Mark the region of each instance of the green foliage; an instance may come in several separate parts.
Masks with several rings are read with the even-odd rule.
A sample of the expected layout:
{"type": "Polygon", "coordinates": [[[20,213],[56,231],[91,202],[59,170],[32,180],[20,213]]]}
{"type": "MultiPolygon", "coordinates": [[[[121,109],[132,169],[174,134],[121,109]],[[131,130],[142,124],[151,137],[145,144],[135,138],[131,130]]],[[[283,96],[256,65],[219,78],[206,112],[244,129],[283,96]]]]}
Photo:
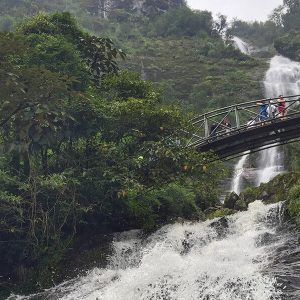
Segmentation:
{"type": "MultiPolygon", "coordinates": [[[[162,99],[166,102],[178,102],[183,104],[186,109],[202,112],[208,109],[218,107],[224,104],[228,105],[232,103],[261,97],[261,91],[260,82],[267,66],[262,62],[251,59],[223,42],[220,35],[225,36],[227,27],[226,17],[222,16],[214,22],[210,13],[205,11],[192,11],[180,1],[147,1],[143,6],[148,8],[139,14],[131,8],[131,1],[116,3],[108,19],[101,18],[101,8],[95,0],[74,2],[67,0],[64,6],[77,16],[77,21],[90,31],[102,36],[105,35],[109,36],[128,53],[128,60],[119,64],[121,68],[140,72],[142,67],[147,79],[156,82],[158,87],[163,90],[162,99]],[[206,89],[206,80],[211,76],[217,78],[210,86],[206,89]],[[233,86],[238,86],[233,91],[229,88],[233,86]],[[234,75],[239,69],[239,76],[234,75]]],[[[50,22],[53,28],[51,34],[68,36],[68,42],[75,43],[82,58],[86,57],[92,81],[98,82],[103,70],[116,71],[115,64],[111,63],[106,67],[105,59],[110,57],[106,55],[89,55],[89,53],[97,53],[97,49],[103,46],[107,49],[103,52],[113,54],[117,51],[109,48],[111,43],[106,40],[87,39],[87,46],[85,36],[83,41],[75,39],[82,36],[82,32],[74,26],[74,20],[67,14],[58,14],[57,21],[52,15],[45,18],[45,13],[42,19],[42,22],[50,22]]],[[[42,0],[36,8],[48,11],[64,10],[59,0],[49,4],[42,0]]],[[[35,21],[31,21],[26,26],[27,21],[23,24],[24,31],[43,32],[34,26],[35,21]]],[[[273,30],[273,23],[266,24],[273,30]]],[[[259,37],[267,33],[267,28],[264,34],[258,33],[259,37]]],[[[124,56],[122,52],[116,56],[124,56]]],[[[265,40],[265,36],[261,39],[265,40]]]]}
{"type": "Polygon", "coordinates": [[[286,34],[275,40],[274,46],[277,51],[284,56],[291,58],[289,59],[300,61],[300,32],[292,32],[286,34]]]}
{"type": "MultiPolygon", "coordinates": [[[[82,31],[78,26],[74,18],[68,13],[56,13],[52,15],[41,13],[33,17],[28,19],[20,25],[18,31],[24,35],[39,35],[43,34],[47,35],[62,36],[65,41],[64,50],[68,52],[67,47],[75,47],[81,57],[85,62],[90,74],[91,80],[98,84],[104,74],[115,73],[119,70],[116,61],[117,55],[125,59],[125,54],[122,50],[115,48],[112,41],[108,38],[102,38],[90,35],[82,31]],[[69,41],[69,45],[65,44],[69,41]]],[[[51,47],[55,47],[55,45],[49,45],[47,54],[49,55],[49,49],[51,53],[51,47]]],[[[47,47],[47,45],[43,45],[43,47],[47,47]]],[[[59,55],[62,53],[56,53],[59,55]]],[[[68,57],[64,57],[66,60],[68,57]]],[[[75,56],[73,59],[77,59],[75,56]]]]}
{"type": "Polygon", "coordinates": [[[203,218],[202,210],[218,203],[218,193],[215,187],[224,170],[219,163],[209,163],[212,154],[199,153],[195,150],[185,148],[187,136],[181,128],[187,128],[190,115],[186,115],[178,106],[162,104],[161,95],[150,82],[140,80],[138,75],[127,71],[114,74],[117,70],[116,57],[123,53],[115,49],[110,40],[91,36],[81,31],[69,14],[41,14],[24,22],[19,28],[18,33],[0,33],[0,86],[2,93],[0,112],[1,163],[0,182],[0,207],[1,211],[0,234],[0,264],[5,278],[12,277],[19,283],[26,283],[26,292],[30,292],[33,286],[49,287],[57,277],[50,270],[50,266],[56,270],[78,236],[140,228],[152,230],[177,218],[198,219],[203,218]]]}
{"type": "Polygon", "coordinates": [[[274,10],[273,14],[271,17],[276,23],[278,27],[281,27],[285,32],[285,34],[282,33],[275,41],[274,45],[276,50],[281,54],[299,62],[300,58],[300,54],[299,50],[300,44],[300,22],[299,18],[300,10],[300,2],[297,0],[284,0],[283,5],[274,10]]]}
{"type": "Polygon", "coordinates": [[[3,15],[5,16],[0,16],[0,30],[4,32],[8,32],[12,30],[15,24],[15,20],[12,16],[8,15],[3,15]]]}
{"type": "Polygon", "coordinates": [[[26,38],[26,42],[32,50],[29,54],[28,61],[27,63],[31,65],[41,65],[52,72],[59,73],[68,76],[68,78],[72,78],[72,83],[75,90],[83,90],[87,88],[89,81],[89,74],[85,64],[83,62],[79,52],[73,44],[67,41],[64,36],[60,35],[53,36],[44,34],[31,34],[26,38]]]}
{"type": "Polygon", "coordinates": [[[300,154],[299,156],[300,150],[300,146],[299,142],[295,143],[292,143],[284,147],[285,165],[289,171],[299,172],[300,170],[300,154]]]}
{"type": "Polygon", "coordinates": [[[214,211],[207,216],[208,219],[213,219],[222,217],[234,214],[236,212],[235,210],[226,208],[221,208],[223,209],[218,209],[214,211]]]}
{"type": "Polygon", "coordinates": [[[229,31],[231,35],[235,35],[239,37],[243,38],[250,42],[254,45],[258,47],[263,47],[267,46],[272,45],[275,39],[281,35],[283,31],[281,27],[276,25],[273,21],[260,22],[256,22],[250,23],[243,21],[239,20],[235,20],[232,24],[229,31]]]}
{"type": "Polygon", "coordinates": [[[268,183],[264,183],[257,187],[253,187],[245,189],[241,194],[239,198],[247,204],[248,204],[256,200],[263,200],[267,203],[274,203],[287,200],[288,192],[299,180],[299,172],[289,172],[291,173],[281,174],[277,176],[272,180],[268,183]]]}
{"type": "Polygon", "coordinates": [[[295,30],[300,30],[300,22],[299,18],[300,10],[300,4],[298,0],[284,0],[284,6],[286,10],[282,17],[282,21],[284,28],[286,31],[295,30]]]}
{"type": "Polygon", "coordinates": [[[131,47],[136,48],[133,50],[128,50],[128,59],[123,65],[140,72],[142,62],[147,79],[158,83],[158,85],[163,91],[162,95],[164,101],[178,101],[187,109],[200,112],[213,108],[217,108],[221,106],[225,106],[261,97],[260,78],[263,78],[267,65],[262,62],[244,55],[235,49],[230,45],[224,45],[223,40],[209,37],[199,38],[179,38],[173,38],[155,39],[153,38],[138,42],[131,42],[131,47]]]}
{"type": "Polygon", "coordinates": [[[211,13],[206,11],[203,12],[199,11],[193,11],[188,8],[179,8],[181,9],[171,10],[166,13],[162,15],[157,19],[155,21],[153,25],[153,34],[159,36],[193,36],[198,35],[202,33],[206,34],[211,35],[213,30],[213,21],[211,13]]]}
{"type": "Polygon", "coordinates": [[[127,100],[130,98],[154,100],[158,100],[159,94],[155,91],[150,83],[146,81],[141,81],[138,74],[130,73],[125,71],[118,75],[114,75],[106,76],[104,80],[103,79],[102,90],[104,91],[104,95],[106,99],[114,99],[127,100]]]}
{"type": "Polygon", "coordinates": [[[288,209],[289,213],[294,220],[295,223],[299,226],[300,226],[300,184],[298,181],[298,184],[297,184],[290,189],[288,195],[288,209]]]}
{"type": "Polygon", "coordinates": [[[257,188],[249,187],[248,187],[241,193],[240,198],[248,204],[255,201],[259,199],[259,192],[257,188]]]}

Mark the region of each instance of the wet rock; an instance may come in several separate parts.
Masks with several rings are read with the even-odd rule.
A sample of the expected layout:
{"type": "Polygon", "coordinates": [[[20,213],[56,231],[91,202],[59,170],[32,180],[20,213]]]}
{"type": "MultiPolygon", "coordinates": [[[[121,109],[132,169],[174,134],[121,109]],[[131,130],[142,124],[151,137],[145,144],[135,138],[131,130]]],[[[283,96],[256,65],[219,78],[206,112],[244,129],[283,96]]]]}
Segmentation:
{"type": "Polygon", "coordinates": [[[190,250],[193,246],[192,239],[191,240],[192,234],[192,232],[190,232],[186,231],[185,234],[185,240],[184,238],[182,242],[183,250],[181,251],[181,255],[186,255],[190,250]]]}
{"type": "Polygon", "coordinates": [[[247,206],[246,202],[241,199],[238,199],[234,205],[234,209],[240,211],[246,211],[248,206],[247,206]]]}
{"type": "Polygon", "coordinates": [[[266,233],[261,234],[256,241],[256,246],[258,247],[267,245],[271,244],[274,240],[274,235],[270,233],[266,232],[266,233]]]}
{"type": "Polygon", "coordinates": [[[269,200],[270,196],[267,191],[263,191],[261,194],[260,199],[261,197],[261,200],[265,202],[269,200]]]}
{"type": "Polygon", "coordinates": [[[228,195],[225,199],[223,207],[226,208],[230,209],[234,209],[235,205],[239,198],[239,196],[234,192],[232,192],[232,193],[228,195]]]}
{"type": "Polygon", "coordinates": [[[210,227],[214,228],[217,234],[218,238],[222,238],[226,235],[228,227],[229,227],[228,220],[226,217],[223,217],[218,220],[211,223],[210,226],[210,227]]]}

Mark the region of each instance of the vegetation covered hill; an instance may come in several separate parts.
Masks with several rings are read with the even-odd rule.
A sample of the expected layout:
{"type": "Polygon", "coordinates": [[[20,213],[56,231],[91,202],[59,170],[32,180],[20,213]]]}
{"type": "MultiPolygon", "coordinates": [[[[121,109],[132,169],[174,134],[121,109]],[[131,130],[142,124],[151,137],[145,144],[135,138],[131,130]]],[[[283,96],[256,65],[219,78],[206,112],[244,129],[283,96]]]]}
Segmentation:
{"type": "Polygon", "coordinates": [[[116,48],[110,39],[93,36],[79,28],[70,13],[58,13],[50,15],[44,13],[25,20],[13,33],[0,32],[0,87],[1,91],[0,122],[1,167],[0,178],[0,242],[1,298],[13,291],[29,292],[51,286],[61,280],[65,261],[77,241],[84,237],[88,239],[94,234],[103,234],[135,228],[140,228],[148,231],[180,217],[197,220],[204,218],[204,210],[219,203],[216,186],[224,171],[218,163],[209,163],[211,154],[203,154],[184,147],[187,137],[182,128],[187,128],[191,116],[184,113],[177,105],[163,104],[161,95],[150,82],[140,80],[138,75],[125,71],[120,72],[116,61],[126,55],[116,48]]]}
{"type": "Polygon", "coordinates": [[[73,1],[57,1],[49,3],[47,1],[39,0],[29,4],[25,1],[18,1],[8,6],[4,5],[1,18],[2,28],[7,29],[13,28],[16,21],[20,20],[22,15],[29,15],[41,10],[51,11],[67,9],[77,16],[80,23],[90,32],[99,36],[108,36],[127,53],[127,59],[120,65],[144,75],[143,77],[152,81],[161,89],[165,101],[182,103],[186,109],[199,111],[199,112],[224,105],[260,98],[262,94],[260,83],[267,67],[264,62],[246,56],[235,50],[230,41],[224,42],[227,26],[226,18],[222,16],[214,21],[210,12],[191,11],[182,1],[157,1],[142,1],[145,9],[135,10],[132,5],[134,1],[113,1],[105,18],[101,12],[98,1],[89,0],[73,1]],[[144,12],[152,7],[151,14],[144,12]]]}

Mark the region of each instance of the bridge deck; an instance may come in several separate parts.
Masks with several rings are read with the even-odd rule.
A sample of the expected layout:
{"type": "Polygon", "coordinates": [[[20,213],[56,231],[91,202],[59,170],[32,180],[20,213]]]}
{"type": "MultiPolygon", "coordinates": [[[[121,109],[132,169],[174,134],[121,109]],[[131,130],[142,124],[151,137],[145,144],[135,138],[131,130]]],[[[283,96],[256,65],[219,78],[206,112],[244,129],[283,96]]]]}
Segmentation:
{"type": "MultiPolygon", "coordinates": [[[[256,101],[236,105],[205,114],[193,120],[193,125],[196,125],[196,130],[190,143],[190,145],[203,152],[212,151],[217,154],[220,159],[227,159],[231,157],[235,157],[241,155],[245,152],[252,151],[257,151],[260,149],[287,143],[300,138],[300,110],[299,99],[294,99],[298,96],[288,96],[286,101],[288,114],[284,117],[277,115],[269,118],[262,122],[258,122],[252,125],[240,124],[240,119],[242,112],[246,112],[252,115],[257,115],[257,110],[259,106],[256,101]],[[236,124],[230,128],[223,125],[225,118],[231,117],[233,112],[236,124]],[[214,130],[209,130],[210,124],[214,124],[214,130]]],[[[269,107],[275,103],[270,99],[264,99],[269,107]]]]}
{"type": "Polygon", "coordinates": [[[294,118],[290,118],[286,120],[276,120],[268,122],[262,126],[254,126],[246,130],[236,130],[228,136],[223,136],[219,139],[211,141],[195,147],[201,151],[214,151],[220,159],[222,159],[242,153],[251,150],[257,150],[266,146],[274,144],[283,144],[289,141],[300,137],[300,116],[294,118]]]}

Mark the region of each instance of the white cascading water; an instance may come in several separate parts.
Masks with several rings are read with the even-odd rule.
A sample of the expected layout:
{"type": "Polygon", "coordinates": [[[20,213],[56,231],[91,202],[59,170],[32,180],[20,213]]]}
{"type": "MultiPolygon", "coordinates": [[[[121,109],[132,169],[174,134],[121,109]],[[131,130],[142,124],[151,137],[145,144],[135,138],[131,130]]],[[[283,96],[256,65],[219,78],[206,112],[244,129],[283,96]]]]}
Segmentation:
{"type": "MultiPolygon", "coordinates": [[[[230,191],[234,192],[238,195],[241,191],[242,182],[244,170],[244,166],[246,162],[249,155],[244,155],[239,159],[234,168],[234,173],[231,184],[231,188],[230,191]]],[[[245,42],[241,39],[235,36],[231,39],[234,41],[234,45],[236,49],[238,49],[243,53],[249,55],[251,54],[251,49],[250,45],[245,42]]]]}
{"type": "Polygon", "coordinates": [[[232,39],[234,43],[233,44],[235,48],[239,50],[243,53],[249,55],[251,55],[252,51],[252,47],[247,43],[243,41],[243,40],[238,37],[234,36],[232,39]]]}
{"type": "Polygon", "coordinates": [[[99,15],[100,15],[105,19],[107,19],[111,8],[112,2],[112,0],[98,0],[98,11],[99,15]]]}
{"type": "Polygon", "coordinates": [[[280,222],[279,213],[281,204],[265,205],[260,200],[249,205],[249,211],[241,212],[226,218],[204,222],[167,225],[146,239],[142,239],[138,231],[130,232],[123,235],[117,236],[112,246],[114,250],[107,268],[103,269],[96,268],[88,272],[86,276],[77,278],[60,285],[39,295],[26,297],[12,296],[8,299],[46,299],[79,300],[191,300],[279,300],[282,292],[274,276],[269,274],[268,267],[274,260],[274,250],[284,245],[284,239],[276,237],[276,228],[280,222]]]}
{"type": "MultiPolygon", "coordinates": [[[[266,98],[274,98],[280,95],[300,95],[300,63],[292,61],[290,59],[277,55],[271,59],[269,68],[266,74],[264,82],[264,93],[266,98]]],[[[276,146],[261,152],[258,164],[258,173],[255,185],[259,185],[269,181],[282,172],[284,168],[283,163],[283,155],[276,146]]],[[[231,184],[231,190],[237,193],[241,192],[241,188],[244,166],[246,159],[243,155],[235,166],[234,177],[231,184]]],[[[242,52],[246,54],[251,54],[251,47],[246,43],[237,37],[234,37],[235,46],[242,52]]]]}
{"type": "MultiPolygon", "coordinates": [[[[291,60],[282,56],[277,55],[271,59],[270,63],[270,67],[266,74],[264,83],[265,97],[268,98],[272,98],[277,97],[282,94],[286,96],[291,95],[300,95],[300,63],[291,60]]],[[[259,170],[257,180],[257,185],[267,182],[283,171],[283,156],[277,147],[274,147],[261,152],[259,164],[259,170]]]]}
{"type": "Polygon", "coordinates": [[[235,194],[240,194],[242,185],[242,178],[244,171],[244,167],[248,157],[249,157],[249,154],[246,154],[241,157],[235,166],[234,169],[233,177],[231,185],[231,189],[230,191],[237,193],[235,194]]]}
{"type": "Polygon", "coordinates": [[[137,12],[140,16],[142,14],[142,10],[145,3],[145,0],[133,0],[133,10],[137,12]]]}
{"type": "Polygon", "coordinates": [[[145,80],[143,81],[147,80],[147,75],[143,60],[143,56],[141,62],[141,69],[140,76],[141,80],[145,80]]]}

